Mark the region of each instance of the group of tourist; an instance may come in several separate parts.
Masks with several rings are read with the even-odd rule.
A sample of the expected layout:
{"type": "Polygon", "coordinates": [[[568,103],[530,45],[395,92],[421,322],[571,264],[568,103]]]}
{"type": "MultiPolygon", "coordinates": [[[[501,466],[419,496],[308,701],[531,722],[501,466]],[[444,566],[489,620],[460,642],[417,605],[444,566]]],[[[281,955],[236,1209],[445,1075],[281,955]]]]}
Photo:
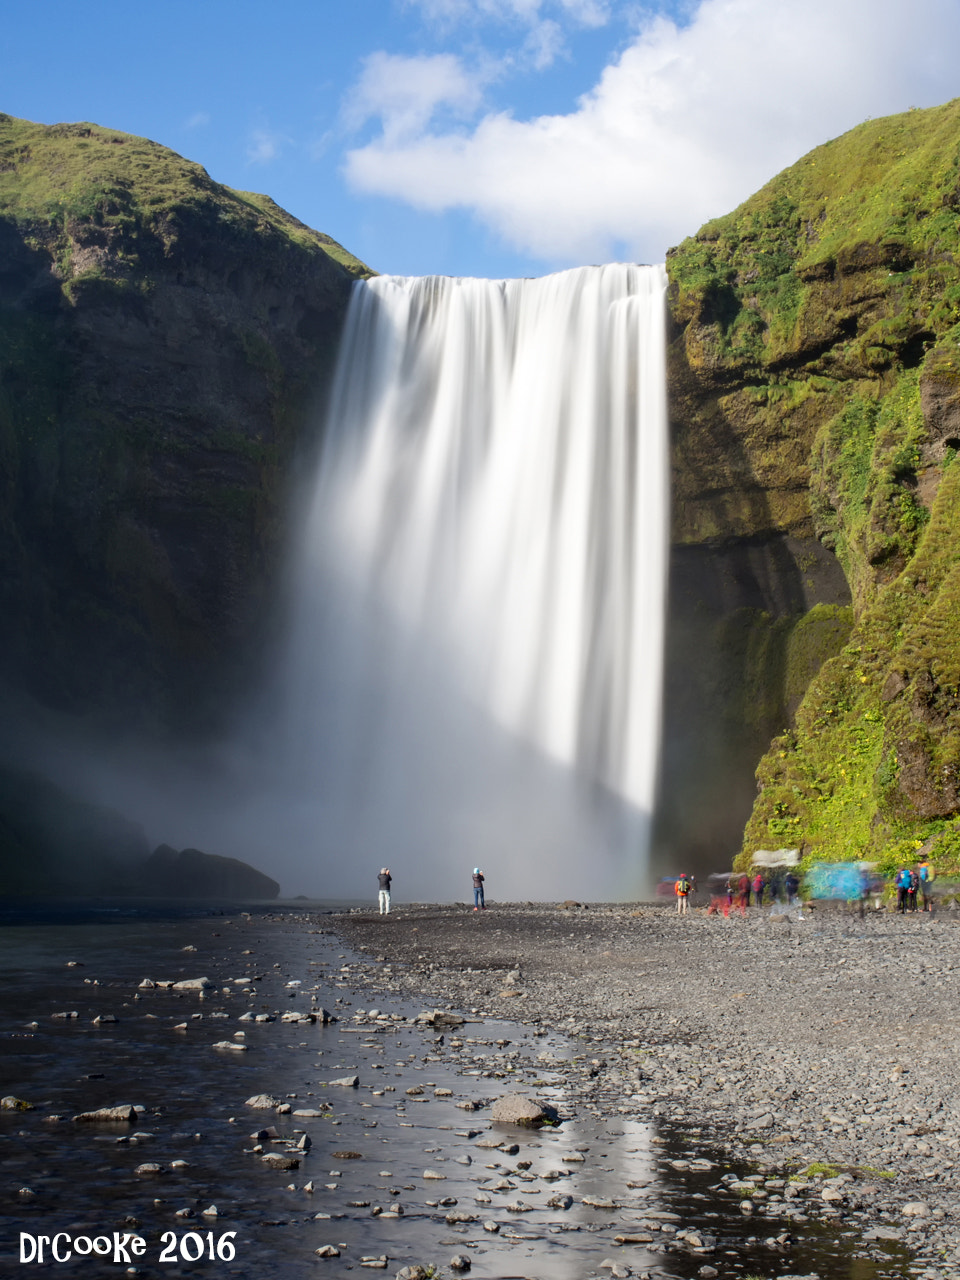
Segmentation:
{"type": "MultiPolygon", "coordinates": [[[[727,918],[734,909],[745,917],[750,907],[761,908],[765,901],[802,915],[801,879],[794,868],[772,868],[766,876],[763,870],[755,867],[750,871],[710,876],[708,916],[721,913],[727,918]]],[[[816,864],[805,876],[806,897],[842,899],[858,907],[862,916],[869,896],[874,896],[877,909],[881,908],[886,885],[885,877],[867,873],[865,863],[816,864]]],[[[896,910],[901,913],[918,911],[918,897],[924,912],[932,911],[932,883],[936,874],[926,858],[916,868],[901,867],[892,880],[896,893],[896,910]]],[[[674,879],[673,890],[678,915],[688,914],[690,897],[697,893],[696,877],[683,871],[674,879]]],[[[389,914],[391,907],[392,872],[384,866],[378,874],[380,914],[389,914]]],[[[474,911],[485,910],[484,875],[478,866],[472,872],[474,911]]],[[[661,887],[665,891],[670,887],[668,878],[661,887]]]]}
{"type": "Polygon", "coordinates": [[[927,912],[932,911],[931,890],[934,873],[928,861],[924,860],[917,868],[901,867],[894,878],[894,886],[896,890],[896,909],[898,913],[917,912],[918,894],[922,901],[922,911],[927,912]]]}
{"type": "MultiPolygon", "coordinates": [[[[756,870],[752,874],[745,872],[727,877],[711,878],[710,904],[707,910],[708,915],[720,913],[727,917],[736,908],[744,917],[751,904],[755,907],[763,906],[765,895],[772,901],[781,902],[785,900],[789,909],[798,909],[802,906],[799,898],[800,878],[792,869],[787,874],[775,873],[767,880],[762,871],[756,870]]],[[[678,893],[678,912],[680,898],[678,893]]]]}
{"type": "MultiPolygon", "coordinates": [[[[751,906],[758,908],[767,903],[792,911],[802,912],[801,876],[792,868],[772,868],[768,874],[755,866],[751,871],[710,876],[710,901],[706,915],[722,914],[726,917],[735,909],[744,917],[751,906]]],[[[877,909],[881,910],[888,880],[869,870],[869,864],[849,863],[817,864],[809,870],[804,880],[806,898],[842,900],[864,912],[867,901],[872,895],[877,909]]],[[[903,914],[920,910],[932,912],[932,884],[936,874],[926,858],[916,867],[901,867],[893,878],[893,886],[896,892],[896,911],[903,914]]],[[[696,891],[696,878],[684,872],[676,877],[674,888],[678,914],[687,914],[689,899],[696,891]]]]}

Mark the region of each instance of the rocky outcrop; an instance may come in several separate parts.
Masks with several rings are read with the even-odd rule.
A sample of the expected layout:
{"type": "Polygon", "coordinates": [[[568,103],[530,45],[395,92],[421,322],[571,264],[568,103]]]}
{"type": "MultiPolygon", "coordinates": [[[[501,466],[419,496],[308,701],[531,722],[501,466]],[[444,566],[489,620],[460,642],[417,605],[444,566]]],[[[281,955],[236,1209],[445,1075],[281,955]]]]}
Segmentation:
{"type": "Polygon", "coordinates": [[[87,124],[42,126],[0,115],[0,677],[49,706],[110,720],[192,728],[209,720],[264,633],[294,458],[311,444],[352,282],[368,271],[336,243],[296,221],[263,196],[232,191],[212,181],[202,168],[147,140],[87,124]]]}
{"type": "Polygon", "coordinates": [[[143,867],[139,879],[143,894],[171,898],[230,900],[272,900],[278,896],[280,887],[277,882],[244,862],[233,858],[209,854],[190,848],[178,851],[167,845],[160,845],[154,851],[143,867]]]}
{"type": "Polygon", "coordinates": [[[3,896],[74,897],[133,894],[136,890],[137,870],[150,852],[143,828],[115,811],[79,800],[36,773],[0,767],[0,872],[3,896]]]}
{"type": "MultiPolygon", "coordinates": [[[[672,333],[670,367],[675,446],[675,542],[722,561],[737,547],[798,547],[780,588],[763,635],[775,638],[801,616],[788,584],[811,581],[809,601],[843,603],[833,572],[807,571],[812,537],[843,570],[853,610],[850,636],[838,625],[820,652],[822,667],[800,699],[776,699],[785,667],[775,665],[762,702],[782,729],[758,767],[759,793],[746,831],[744,858],[755,848],[800,843],[807,857],[899,859],[939,828],[950,829],[958,809],[960,651],[954,617],[958,513],[953,460],[960,443],[960,376],[957,359],[960,283],[960,176],[953,160],[960,137],[960,101],[869,123],[809,154],[730,215],[707,226],[670,255],[672,333]]],[[[720,634],[731,614],[708,605],[697,617],[675,592],[673,632],[677,652],[694,626],[720,636],[709,661],[743,674],[720,634]]],[[[716,724],[718,703],[706,698],[704,715],[716,724]]],[[[719,708],[736,706],[741,684],[719,708]]]]}
{"type": "Polygon", "coordinates": [[[143,828],[116,811],[78,798],[36,773],[0,766],[0,874],[4,898],[66,899],[107,897],[229,900],[234,901],[271,900],[279,896],[279,883],[238,859],[204,853],[195,849],[177,850],[162,844],[151,853],[143,828]]]}

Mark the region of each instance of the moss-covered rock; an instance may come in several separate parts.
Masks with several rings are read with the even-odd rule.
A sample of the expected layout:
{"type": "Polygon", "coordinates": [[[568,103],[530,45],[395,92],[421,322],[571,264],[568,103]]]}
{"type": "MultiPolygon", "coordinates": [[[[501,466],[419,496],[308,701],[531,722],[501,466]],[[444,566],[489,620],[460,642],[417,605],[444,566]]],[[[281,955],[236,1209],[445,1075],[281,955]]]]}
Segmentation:
{"type": "Polygon", "coordinates": [[[919,367],[928,349],[960,319],[960,272],[954,260],[960,223],[960,102],[867,123],[806,155],[729,215],[710,223],[668,255],[673,329],[670,366],[676,442],[675,537],[681,542],[777,529],[809,534],[814,520],[806,497],[813,441],[823,425],[842,411],[854,393],[875,402],[908,370],[919,367]]]}
{"type": "Polygon", "coordinates": [[[209,718],[262,628],[293,462],[324,395],[352,280],[369,272],[336,243],[293,219],[264,196],[235,192],[212,181],[202,168],[154,143],[89,124],[42,126],[0,115],[0,679],[68,712],[172,724],[209,718]]]}
{"type": "MultiPolygon", "coordinates": [[[[828,659],[802,699],[782,706],[780,731],[757,771],[760,792],[744,836],[742,859],[758,848],[797,842],[813,857],[895,860],[951,825],[958,811],[960,646],[954,582],[958,525],[953,464],[960,438],[960,99],[939,108],[868,122],[810,153],[729,215],[712,222],[668,256],[672,328],[670,362],[675,448],[674,540],[681,545],[814,536],[838,557],[851,591],[854,628],[843,651],[828,659]]],[[[752,714],[734,687],[724,705],[742,733],[752,714]]],[[[766,649],[755,670],[770,670],[773,690],[781,681],[766,649]]],[[[753,680],[757,707],[772,705],[753,680]]]]}

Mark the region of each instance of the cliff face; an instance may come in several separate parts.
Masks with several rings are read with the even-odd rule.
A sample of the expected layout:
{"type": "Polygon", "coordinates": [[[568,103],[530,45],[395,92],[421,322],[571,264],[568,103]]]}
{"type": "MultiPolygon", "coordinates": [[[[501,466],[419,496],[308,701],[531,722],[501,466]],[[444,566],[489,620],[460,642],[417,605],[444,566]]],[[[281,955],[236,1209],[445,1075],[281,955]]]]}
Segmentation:
{"type": "Polygon", "coordinates": [[[279,512],[297,445],[323,397],[352,280],[369,272],[332,240],[303,226],[263,196],[232,191],[213,182],[202,168],[153,143],[92,125],[39,126],[0,115],[0,678],[54,708],[179,726],[208,716],[256,637],[278,543],[279,512]]]}
{"type": "MultiPolygon", "coordinates": [[[[960,861],[960,554],[956,551],[960,498],[960,103],[869,123],[811,153],[727,217],[714,221],[671,253],[669,384],[674,446],[674,517],[661,847],[693,865],[733,854],[746,830],[745,853],[800,842],[813,857],[901,856],[920,842],[937,839],[941,862],[960,861]]],[[[0,681],[67,713],[181,728],[210,723],[263,632],[290,479],[324,394],[352,280],[369,272],[341,248],[258,196],[221,188],[203,170],[155,144],[91,125],[38,126],[0,116],[0,681]]]]}
{"type": "MultiPolygon", "coordinates": [[[[956,627],[960,554],[955,550],[960,482],[952,469],[960,428],[960,101],[938,108],[870,122],[811,153],[727,217],[709,224],[670,255],[672,333],[670,372],[675,444],[675,540],[681,557],[687,548],[708,559],[737,547],[779,548],[785,582],[807,583],[809,600],[843,602],[830,559],[842,568],[853,606],[848,637],[838,611],[833,634],[815,646],[824,665],[801,699],[785,698],[767,724],[779,718],[782,732],[760,763],[758,795],[742,849],[801,844],[812,857],[900,857],[927,838],[938,835],[946,857],[958,808],[960,644],[956,627]]],[[[766,632],[795,631],[799,610],[788,602],[779,610],[766,607],[766,632]]],[[[674,630],[681,642],[692,622],[680,599],[674,608],[674,630]]],[[[776,671],[763,702],[770,709],[785,686],[776,671]]],[[[802,684],[788,662],[781,670],[796,689],[802,684]]],[[[715,662],[738,665],[719,643],[715,662]]]]}

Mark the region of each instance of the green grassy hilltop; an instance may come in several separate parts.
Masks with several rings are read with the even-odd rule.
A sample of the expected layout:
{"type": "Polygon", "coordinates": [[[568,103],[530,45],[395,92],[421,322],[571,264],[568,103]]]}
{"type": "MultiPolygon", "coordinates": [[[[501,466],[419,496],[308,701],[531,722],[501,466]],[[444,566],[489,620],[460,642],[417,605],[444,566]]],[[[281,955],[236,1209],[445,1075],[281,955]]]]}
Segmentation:
{"type": "Polygon", "coordinates": [[[305,226],[264,195],[236,191],[213,181],[201,166],[152,141],[84,122],[46,126],[0,114],[0,216],[22,227],[29,242],[46,247],[56,243],[59,271],[72,281],[87,278],[149,282],[149,270],[161,254],[169,256],[179,237],[223,228],[248,239],[253,248],[271,239],[286,240],[307,250],[320,249],[357,277],[368,276],[370,271],[330,237],[305,226]],[[109,252],[84,254],[84,248],[99,247],[109,252]]]}
{"type": "Polygon", "coordinates": [[[960,440],[960,99],[938,108],[868,122],[801,159],[728,216],[712,222],[670,254],[677,491],[675,530],[677,542],[814,534],[839,559],[853,599],[852,632],[821,669],[757,769],[759,791],[744,835],[743,861],[756,849],[800,845],[809,859],[871,858],[891,867],[933,839],[934,860],[950,871],[960,866],[960,475],[955,460],[960,440]]]}

